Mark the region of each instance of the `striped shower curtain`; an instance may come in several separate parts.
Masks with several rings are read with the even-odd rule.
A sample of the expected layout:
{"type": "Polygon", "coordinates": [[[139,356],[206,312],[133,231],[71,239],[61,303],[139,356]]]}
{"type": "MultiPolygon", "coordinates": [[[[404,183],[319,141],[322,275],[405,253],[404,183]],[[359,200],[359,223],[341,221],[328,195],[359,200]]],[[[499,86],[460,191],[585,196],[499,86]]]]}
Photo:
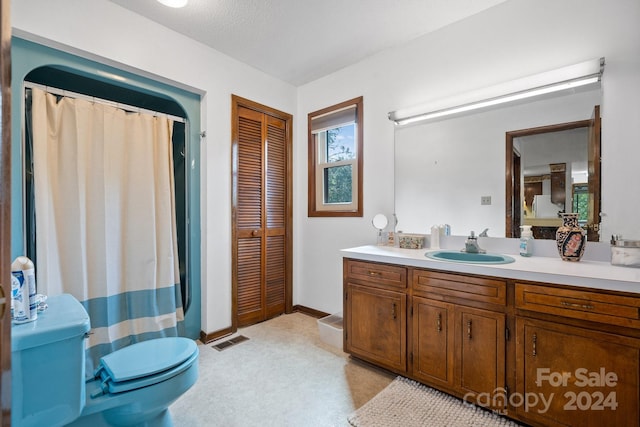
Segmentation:
{"type": "Polygon", "coordinates": [[[139,113],[131,113],[109,105],[54,95],[33,87],[32,92],[32,122],[36,229],[37,282],[38,292],[50,295],[69,293],[75,296],[89,312],[92,330],[87,343],[87,374],[91,375],[101,356],[133,343],[159,337],[180,335],[184,318],[180,294],[171,139],[172,123],[168,118],[139,113]]]}

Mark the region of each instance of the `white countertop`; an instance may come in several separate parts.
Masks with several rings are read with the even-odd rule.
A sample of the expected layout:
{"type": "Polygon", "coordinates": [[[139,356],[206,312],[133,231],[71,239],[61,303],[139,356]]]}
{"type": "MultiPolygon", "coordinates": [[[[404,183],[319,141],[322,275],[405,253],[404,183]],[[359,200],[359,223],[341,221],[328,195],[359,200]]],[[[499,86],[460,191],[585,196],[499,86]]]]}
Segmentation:
{"type": "Polygon", "coordinates": [[[516,259],[514,263],[485,265],[442,261],[427,258],[424,253],[432,251],[428,249],[404,249],[388,246],[367,245],[353,248],[344,249],[340,251],[343,257],[364,260],[419,267],[438,270],[507,278],[606,290],[640,293],[640,269],[612,265],[608,262],[594,261],[582,259],[578,262],[563,261],[560,257],[549,257],[535,256],[527,258],[516,255],[510,255],[516,259]]]}

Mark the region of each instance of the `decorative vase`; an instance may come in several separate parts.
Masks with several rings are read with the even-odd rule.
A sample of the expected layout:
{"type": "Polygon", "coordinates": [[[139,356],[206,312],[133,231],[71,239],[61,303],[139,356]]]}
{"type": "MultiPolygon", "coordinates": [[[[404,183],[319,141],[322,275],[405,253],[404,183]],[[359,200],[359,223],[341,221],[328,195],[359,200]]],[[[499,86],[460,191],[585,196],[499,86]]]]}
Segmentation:
{"type": "Polygon", "coordinates": [[[562,213],[563,224],[558,229],[556,233],[556,239],[558,251],[561,258],[566,261],[580,261],[583,255],[586,244],[586,232],[578,223],[578,213],[562,213]]]}

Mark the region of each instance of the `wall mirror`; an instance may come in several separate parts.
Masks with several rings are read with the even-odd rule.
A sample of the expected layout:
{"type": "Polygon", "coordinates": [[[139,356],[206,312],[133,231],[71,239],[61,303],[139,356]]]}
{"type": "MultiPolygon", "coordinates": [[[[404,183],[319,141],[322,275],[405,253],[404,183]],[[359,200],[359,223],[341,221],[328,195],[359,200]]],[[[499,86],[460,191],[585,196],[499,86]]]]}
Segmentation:
{"type": "MultiPolygon", "coordinates": [[[[435,224],[450,224],[453,235],[466,235],[472,230],[477,232],[489,228],[488,235],[494,237],[515,237],[513,230],[513,203],[505,185],[507,156],[505,140],[508,132],[519,131],[526,135],[524,130],[533,129],[559,124],[588,121],[592,117],[594,106],[602,104],[602,92],[600,88],[595,88],[524,103],[517,104],[435,121],[396,127],[395,132],[395,165],[394,200],[398,231],[428,234],[431,226],[435,224]]],[[[544,161],[550,164],[567,162],[552,157],[544,161]]],[[[528,161],[526,153],[521,160],[526,165],[528,161]]]]}

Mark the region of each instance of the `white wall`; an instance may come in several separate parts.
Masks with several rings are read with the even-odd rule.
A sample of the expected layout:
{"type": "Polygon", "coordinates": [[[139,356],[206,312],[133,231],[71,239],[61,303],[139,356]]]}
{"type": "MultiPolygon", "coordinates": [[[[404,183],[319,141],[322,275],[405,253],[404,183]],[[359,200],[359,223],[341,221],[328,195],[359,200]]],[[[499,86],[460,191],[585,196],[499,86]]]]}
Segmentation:
{"type": "MultiPolygon", "coordinates": [[[[640,207],[640,193],[631,191],[640,185],[640,175],[632,172],[635,168],[634,159],[639,159],[640,110],[640,3],[636,0],[511,0],[465,20],[406,44],[389,50],[298,89],[298,115],[297,141],[304,141],[306,134],[304,118],[310,112],[359,95],[364,95],[364,217],[360,219],[319,219],[306,217],[306,188],[300,185],[296,194],[296,266],[295,287],[298,303],[329,312],[341,311],[341,271],[339,249],[373,242],[376,236],[370,220],[378,211],[389,215],[393,210],[393,126],[386,118],[387,112],[433,101],[603,56],[607,63],[603,82],[602,131],[602,184],[603,236],[621,232],[625,238],[640,238],[640,230],[636,225],[636,213],[640,207]]],[[[298,143],[295,155],[296,164],[307,160],[306,144],[298,143]]],[[[295,170],[297,182],[304,183],[306,179],[304,167],[295,170]]]]}
{"type": "Polygon", "coordinates": [[[230,238],[231,162],[231,94],[235,94],[292,114],[296,111],[295,88],[126,10],[106,0],[21,0],[12,2],[12,26],[20,31],[42,38],[41,42],[76,53],[147,76],[168,81],[185,88],[194,88],[204,95],[202,105],[202,130],[207,130],[207,137],[202,143],[201,151],[202,191],[201,195],[202,219],[202,330],[208,333],[227,328],[231,325],[231,242],[230,238]]]}

